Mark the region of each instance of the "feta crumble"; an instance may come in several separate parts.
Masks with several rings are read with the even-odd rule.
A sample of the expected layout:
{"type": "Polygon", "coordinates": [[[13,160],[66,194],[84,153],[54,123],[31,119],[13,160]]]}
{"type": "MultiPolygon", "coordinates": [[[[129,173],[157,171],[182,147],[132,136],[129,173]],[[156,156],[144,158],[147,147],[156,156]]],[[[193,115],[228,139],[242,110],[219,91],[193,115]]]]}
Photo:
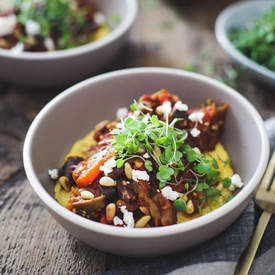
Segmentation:
{"type": "Polygon", "coordinates": [[[117,119],[119,119],[126,116],[128,112],[128,109],[125,107],[121,107],[123,108],[118,108],[117,113],[116,111],[116,115],[117,119]]]}
{"type": "Polygon", "coordinates": [[[29,20],[26,22],[25,29],[26,27],[26,32],[28,36],[34,36],[40,34],[41,30],[41,27],[39,23],[35,21],[31,20],[29,20]]]}
{"type": "Polygon", "coordinates": [[[106,21],[106,19],[103,13],[99,12],[96,12],[94,15],[94,20],[97,25],[103,25],[106,21]]]}
{"type": "Polygon", "coordinates": [[[16,54],[20,53],[24,51],[24,44],[22,42],[18,42],[11,50],[14,54],[16,54]]]}
{"type": "Polygon", "coordinates": [[[0,17],[0,36],[5,36],[13,33],[14,29],[16,25],[16,16],[14,15],[8,15],[10,16],[6,16],[0,17]]]}
{"type": "Polygon", "coordinates": [[[231,186],[230,184],[229,190],[233,191],[237,188],[239,188],[243,187],[244,183],[242,182],[241,178],[238,174],[234,174],[231,178],[231,186]]]}
{"type": "Polygon", "coordinates": [[[127,206],[121,206],[120,209],[123,214],[123,220],[126,225],[130,228],[134,228],[135,222],[134,223],[133,213],[127,210],[126,207],[127,206]]]}
{"type": "Polygon", "coordinates": [[[169,186],[167,186],[162,189],[161,190],[162,195],[167,199],[173,201],[175,201],[178,197],[178,192],[171,190],[173,189],[169,186]]]}
{"type": "Polygon", "coordinates": [[[49,175],[52,180],[57,180],[58,178],[58,169],[54,168],[56,169],[49,169],[48,172],[49,175]]]}
{"type": "Polygon", "coordinates": [[[202,120],[204,116],[204,112],[200,111],[199,112],[195,112],[191,114],[188,116],[189,120],[193,121],[194,122],[198,122],[202,124],[203,122],[202,120]]]}
{"type": "Polygon", "coordinates": [[[138,180],[149,181],[149,176],[146,171],[136,170],[133,169],[132,172],[132,176],[133,180],[138,182],[138,180]]]}
{"type": "Polygon", "coordinates": [[[172,110],[171,102],[170,101],[166,101],[161,105],[161,109],[164,115],[166,120],[168,120],[168,117],[172,110]]]}
{"type": "Polygon", "coordinates": [[[123,221],[118,217],[116,215],[113,219],[113,224],[116,225],[123,225],[123,221]]]}
{"type": "Polygon", "coordinates": [[[143,158],[148,159],[150,158],[150,155],[147,153],[146,152],[143,156],[143,158]]]}
{"type": "Polygon", "coordinates": [[[48,37],[46,38],[45,38],[44,42],[44,46],[46,47],[48,51],[54,51],[55,49],[55,47],[53,39],[49,37],[48,37]]]}
{"type": "Polygon", "coordinates": [[[199,131],[196,127],[192,129],[191,129],[190,133],[194,138],[198,137],[201,132],[200,133],[200,129],[199,131]]]}
{"type": "Polygon", "coordinates": [[[174,106],[176,110],[181,111],[187,111],[188,109],[188,105],[187,105],[183,103],[181,102],[183,101],[178,101],[174,106]]]}
{"type": "Polygon", "coordinates": [[[114,157],[113,157],[109,159],[101,166],[100,166],[99,170],[104,172],[105,176],[112,172],[114,170],[112,169],[116,167],[116,162],[114,157]]]}

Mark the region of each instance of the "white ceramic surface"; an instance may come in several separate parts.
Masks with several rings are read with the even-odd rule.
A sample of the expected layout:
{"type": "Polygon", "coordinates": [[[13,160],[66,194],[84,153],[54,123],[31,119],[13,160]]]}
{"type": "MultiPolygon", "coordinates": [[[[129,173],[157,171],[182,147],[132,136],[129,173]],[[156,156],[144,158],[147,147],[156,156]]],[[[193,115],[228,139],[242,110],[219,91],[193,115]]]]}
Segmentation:
{"type": "Polygon", "coordinates": [[[43,52],[39,53],[25,52],[16,54],[8,50],[0,49],[0,79],[17,85],[42,87],[49,86],[63,86],[92,76],[115,57],[121,47],[125,44],[130,30],[135,20],[137,12],[137,0],[92,0],[109,19],[114,15],[119,15],[121,19],[121,23],[107,36],[95,42],[71,49],[52,52],[43,52]]]}
{"type": "Polygon", "coordinates": [[[176,251],[196,244],[211,238],[221,232],[228,226],[244,211],[253,195],[266,167],[269,154],[269,144],[263,122],[257,111],[245,98],[235,91],[215,80],[197,74],[174,69],[160,68],[137,68],[108,73],[84,81],[70,88],[56,97],[44,107],[34,120],[26,136],[24,147],[24,164],[27,176],[33,189],[56,220],[73,235],[94,247],[114,254],[142,256],[152,256],[176,251]],[[236,172],[242,176],[245,186],[238,195],[225,205],[209,214],[186,223],[164,227],[140,229],[135,229],[115,227],[94,222],[77,215],[64,208],[53,199],[53,184],[49,179],[47,172],[49,168],[60,167],[64,157],[74,142],[89,132],[97,122],[107,119],[115,119],[116,110],[120,107],[127,106],[143,94],[157,91],[162,88],[166,88],[171,92],[176,94],[191,107],[197,106],[210,97],[219,102],[228,102],[230,106],[225,123],[225,131],[221,140],[231,155],[236,172]]]}
{"type": "Polygon", "coordinates": [[[260,65],[247,57],[234,47],[234,46],[228,38],[228,32],[233,28],[240,28],[249,26],[254,20],[263,14],[266,10],[272,6],[275,6],[275,0],[264,0],[262,1],[242,1],[231,5],[221,12],[216,21],[215,28],[216,39],[223,48],[233,59],[235,61],[247,69],[250,74],[261,81],[267,84],[275,87],[275,72],[270,70],[265,67],[260,65]]]}

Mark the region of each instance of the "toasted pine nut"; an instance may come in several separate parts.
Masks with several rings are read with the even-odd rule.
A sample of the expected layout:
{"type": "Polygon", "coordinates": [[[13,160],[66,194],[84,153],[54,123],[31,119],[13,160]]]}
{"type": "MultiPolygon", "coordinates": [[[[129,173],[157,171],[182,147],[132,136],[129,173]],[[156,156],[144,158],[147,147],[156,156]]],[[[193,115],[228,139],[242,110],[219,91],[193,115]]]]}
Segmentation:
{"type": "Polygon", "coordinates": [[[113,203],[111,203],[107,205],[106,208],[106,218],[109,223],[111,223],[112,222],[114,217],[115,217],[116,211],[116,205],[113,203]]]}
{"type": "Polygon", "coordinates": [[[194,211],[194,205],[192,201],[193,200],[189,200],[187,203],[186,208],[186,213],[188,214],[192,214],[194,211]]]}
{"type": "Polygon", "coordinates": [[[207,121],[203,124],[208,127],[209,125],[210,127],[210,122],[208,121],[207,121]]]}
{"type": "Polygon", "coordinates": [[[147,215],[142,217],[136,222],[135,227],[137,228],[141,228],[145,227],[148,222],[150,221],[151,217],[152,216],[147,215]]]}
{"type": "Polygon", "coordinates": [[[154,147],[154,151],[157,156],[160,157],[161,156],[161,152],[160,148],[156,145],[154,147]]]}
{"type": "Polygon", "coordinates": [[[215,131],[218,130],[219,126],[216,124],[215,124],[211,126],[211,129],[215,131]]]}
{"type": "Polygon", "coordinates": [[[88,191],[84,190],[86,191],[82,191],[81,194],[81,198],[85,200],[89,200],[94,198],[94,194],[92,192],[88,191]]]}
{"type": "Polygon", "coordinates": [[[149,210],[145,207],[144,206],[140,206],[139,208],[142,213],[146,215],[150,215],[150,214],[149,210]]]}
{"type": "Polygon", "coordinates": [[[143,147],[139,147],[138,152],[138,153],[142,154],[145,153],[145,149],[143,147]]]}
{"type": "Polygon", "coordinates": [[[163,113],[162,106],[158,106],[156,109],[156,113],[159,115],[162,115],[163,113]]]}
{"type": "Polygon", "coordinates": [[[124,166],[124,170],[125,174],[128,179],[132,179],[132,167],[131,166],[127,161],[124,166]]]}
{"type": "Polygon", "coordinates": [[[201,152],[199,148],[197,147],[193,147],[195,148],[191,148],[198,154],[201,154],[201,152]]]}
{"type": "Polygon", "coordinates": [[[223,183],[221,182],[219,182],[216,187],[216,189],[220,190],[220,192],[223,188],[223,183]]]}
{"type": "Polygon", "coordinates": [[[99,182],[100,184],[101,185],[106,187],[115,186],[116,186],[116,182],[111,178],[107,176],[105,176],[101,178],[99,182]]]}
{"type": "Polygon", "coordinates": [[[134,161],[134,165],[135,169],[138,169],[142,167],[143,165],[143,161],[139,159],[134,161]]]}
{"type": "Polygon", "coordinates": [[[95,130],[95,132],[102,130],[105,126],[106,127],[109,122],[108,120],[105,120],[100,122],[96,125],[95,130]]]}
{"type": "Polygon", "coordinates": [[[185,202],[187,202],[188,198],[185,194],[183,197],[182,197],[185,202]]]}

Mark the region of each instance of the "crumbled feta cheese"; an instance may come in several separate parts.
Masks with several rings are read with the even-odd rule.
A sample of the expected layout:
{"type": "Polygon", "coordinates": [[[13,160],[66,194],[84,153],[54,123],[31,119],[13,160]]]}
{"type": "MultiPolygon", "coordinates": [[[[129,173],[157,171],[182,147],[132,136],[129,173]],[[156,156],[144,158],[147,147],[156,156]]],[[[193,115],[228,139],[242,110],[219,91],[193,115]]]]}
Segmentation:
{"type": "Polygon", "coordinates": [[[103,25],[106,21],[106,19],[103,13],[99,12],[96,12],[94,15],[94,20],[97,25],[103,25]]]}
{"type": "Polygon", "coordinates": [[[58,169],[54,168],[56,169],[49,169],[48,172],[49,175],[52,180],[57,180],[58,178],[58,169]]]}
{"type": "Polygon", "coordinates": [[[53,39],[49,37],[47,37],[46,39],[45,37],[44,44],[48,51],[54,51],[55,49],[55,47],[53,39]]]}
{"type": "Polygon", "coordinates": [[[117,167],[116,166],[116,162],[114,157],[113,157],[109,159],[101,166],[100,167],[100,171],[103,171],[105,175],[107,175],[113,171],[113,168],[117,167]]]}
{"type": "Polygon", "coordinates": [[[204,116],[204,112],[200,111],[196,112],[195,112],[189,115],[188,119],[189,117],[189,121],[190,120],[194,122],[198,122],[202,124],[203,122],[202,120],[204,116]]]}
{"type": "Polygon", "coordinates": [[[32,36],[34,36],[40,34],[41,28],[39,23],[35,21],[31,20],[28,20],[26,23],[25,27],[27,35],[32,36]]]}
{"type": "Polygon", "coordinates": [[[150,155],[147,153],[146,152],[143,156],[143,158],[147,159],[150,158],[150,155]]]}
{"type": "Polygon", "coordinates": [[[128,226],[126,227],[133,228],[135,224],[133,216],[133,213],[127,210],[126,207],[127,206],[121,206],[120,209],[123,214],[123,219],[124,223],[128,226]]]}
{"type": "Polygon", "coordinates": [[[231,178],[231,186],[230,184],[229,190],[233,191],[237,188],[239,188],[243,187],[244,183],[242,182],[241,178],[238,174],[234,174],[231,178]]]}
{"type": "Polygon", "coordinates": [[[162,189],[161,190],[162,195],[169,200],[174,201],[178,198],[178,192],[171,190],[173,189],[169,186],[167,186],[162,189]]]}
{"type": "Polygon", "coordinates": [[[14,54],[16,54],[20,53],[24,51],[24,44],[22,42],[18,42],[11,50],[14,54]]]}
{"type": "Polygon", "coordinates": [[[113,219],[113,224],[116,225],[123,225],[123,221],[118,217],[116,215],[113,219]]]}
{"type": "Polygon", "coordinates": [[[133,180],[138,182],[138,180],[149,181],[149,176],[146,171],[136,170],[133,169],[132,172],[132,176],[133,180]]]}
{"type": "Polygon", "coordinates": [[[117,119],[119,119],[126,116],[128,112],[128,109],[125,107],[121,107],[123,108],[118,108],[117,113],[116,111],[116,115],[117,119]]]}
{"type": "Polygon", "coordinates": [[[182,103],[182,101],[178,101],[174,106],[176,110],[181,111],[187,111],[188,109],[188,105],[182,103]]]}
{"type": "Polygon", "coordinates": [[[166,120],[168,120],[168,117],[172,110],[171,102],[169,101],[165,101],[160,107],[161,110],[164,115],[166,120]]]}
{"type": "Polygon", "coordinates": [[[0,17],[0,36],[5,36],[13,33],[13,31],[16,25],[16,17],[15,15],[12,15],[8,16],[0,17]]]}
{"type": "Polygon", "coordinates": [[[198,137],[201,132],[200,133],[200,129],[199,131],[196,127],[192,129],[191,129],[190,133],[194,138],[198,137]]]}

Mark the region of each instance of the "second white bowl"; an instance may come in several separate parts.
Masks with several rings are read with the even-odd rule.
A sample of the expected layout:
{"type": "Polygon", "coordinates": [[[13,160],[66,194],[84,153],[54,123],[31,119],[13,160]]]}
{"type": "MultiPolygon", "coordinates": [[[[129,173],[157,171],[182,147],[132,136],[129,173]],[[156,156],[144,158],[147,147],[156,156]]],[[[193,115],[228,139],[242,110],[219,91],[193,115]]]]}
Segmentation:
{"type": "Polygon", "coordinates": [[[275,72],[270,70],[263,66],[255,62],[251,59],[246,56],[237,49],[235,47],[231,42],[228,37],[229,31],[233,28],[244,28],[250,25],[253,21],[266,12],[266,10],[272,6],[275,6],[275,1],[269,0],[265,0],[263,1],[242,1],[238,3],[231,5],[221,12],[216,21],[215,26],[215,32],[217,40],[223,48],[233,59],[235,61],[244,67],[254,77],[267,84],[275,87],[275,72]]]}
{"type": "Polygon", "coordinates": [[[42,52],[40,53],[26,52],[16,54],[9,50],[0,49],[0,79],[17,85],[45,87],[46,86],[64,86],[86,78],[96,73],[114,57],[127,40],[128,35],[136,17],[137,11],[137,0],[92,0],[105,15],[108,19],[117,14],[121,19],[121,23],[108,35],[97,41],[71,49],[61,50],[54,52],[42,52]]]}

